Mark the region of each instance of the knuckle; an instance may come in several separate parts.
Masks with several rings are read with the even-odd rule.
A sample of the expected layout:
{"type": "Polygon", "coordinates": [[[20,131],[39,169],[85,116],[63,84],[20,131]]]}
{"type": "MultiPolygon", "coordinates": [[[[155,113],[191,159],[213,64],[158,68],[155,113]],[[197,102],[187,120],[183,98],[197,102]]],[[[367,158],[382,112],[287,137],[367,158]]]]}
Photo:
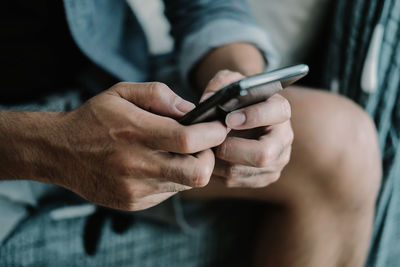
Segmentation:
{"type": "Polygon", "coordinates": [[[149,172],[151,172],[149,166],[144,161],[140,161],[133,159],[130,157],[121,157],[120,156],[119,161],[116,165],[117,174],[123,176],[136,176],[145,174],[149,172]]]}
{"type": "Polygon", "coordinates": [[[282,100],[280,102],[280,107],[282,115],[287,119],[290,119],[291,117],[291,106],[288,100],[287,99],[282,97],[282,100]]]}
{"type": "Polygon", "coordinates": [[[117,94],[122,94],[120,93],[124,94],[128,89],[131,84],[132,83],[126,82],[119,82],[115,84],[108,90],[106,91],[111,92],[117,92],[117,94]]]}
{"type": "Polygon", "coordinates": [[[226,169],[226,177],[229,181],[230,180],[236,179],[240,177],[240,171],[237,165],[233,164],[229,166],[226,169]]]}
{"type": "Polygon", "coordinates": [[[223,70],[218,71],[216,75],[215,74],[215,78],[222,78],[232,73],[233,72],[227,69],[223,69],[223,70]]]}
{"type": "Polygon", "coordinates": [[[272,157],[272,153],[271,149],[264,149],[254,154],[256,155],[255,158],[254,163],[255,167],[263,168],[268,166],[269,164],[269,162],[272,157]]]}
{"type": "Polygon", "coordinates": [[[136,168],[136,167],[133,161],[126,160],[122,160],[118,167],[118,173],[121,175],[129,175],[135,172],[136,168]]]}
{"type": "Polygon", "coordinates": [[[224,142],[221,144],[217,147],[216,146],[215,153],[218,158],[226,158],[226,157],[228,153],[228,148],[229,150],[228,145],[229,147],[228,142],[224,142]]]}
{"type": "Polygon", "coordinates": [[[266,185],[274,183],[278,181],[281,175],[281,172],[274,172],[276,173],[272,173],[269,177],[268,184],[266,185]]]}
{"type": "Polygon", "coordinates": [[[114,86],[118,88],[125,88],[129,86],[129,82],[119,82],[114,85],[114,86]]]}
{"type": "Polygon", "coordinates": [[[165,83],[159,82],[152,82],[151,84],[152,90],[156,91],[154,92],[159,92],[167,89],[168,87],[165,83]]]}
{"type": "Polygon", "coordinates": [[[183,129],[180,130],[182,131],[178,131],[175,136],[176,136],[176,143],[177,147],[179,147],[181,152],[187,154],[196,152],[193,147],[193,136],[187,130],[183,129]]]}
{"type": "Polygon", "coordinates": [[[151,96],[155,99],[159,98],[162,93],[169,87],[165,84],[160,82],[151,82],[150,85],[150,92],[151,96]]]}
{"type": "Polygon", "coordinates": [[[209,168],[205,166],[202,167],[196,168],[195,168],[192,179],[191,178],[192,183],[191,186],[196,187],[203,187],[207,185],[210,179],[211,173],[212,172],[211,168],[209,168]]]}
{"type": "Polygon", "coordinates": [[[246,119],[246,124],[249,125],[259,125],[263,116],[263,113],[261,109],[262,108],[256,107],[250,107],[250,109],[244,109],[243,112],[245,113],[246,119]]]}
{"type": "Polygon", "coordinates": [[[171,181],[172,180],[176,182],[170,183],[164,187],[165,191],[172,192],[176,192],[186,190],[192,187],[203,187],[208,184],[209,179],[211,175],[210,171],[209,171],[204,167],[195,167],[189,175],[184,169],[180,168],[172,168],[167,165],[161,169],[161,174],[160,176],[164,179],[171,181]]]}

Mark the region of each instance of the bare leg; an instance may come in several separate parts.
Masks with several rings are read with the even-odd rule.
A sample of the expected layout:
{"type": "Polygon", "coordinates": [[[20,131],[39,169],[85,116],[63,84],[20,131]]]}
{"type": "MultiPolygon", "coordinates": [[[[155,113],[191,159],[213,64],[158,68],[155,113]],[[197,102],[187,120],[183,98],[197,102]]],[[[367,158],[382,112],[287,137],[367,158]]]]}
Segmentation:
{"type": "Polygon", "coordinates": [[[214,179],[206,188],[184,192],[183,196],[190,199],[231,198],[253,199],[275,204],[275,208],[266,208],[264,226],[260,231],[258,249],[255,253],[255,266],[349,266],[353,267],[362,266],[365,260],[371,235],[375,202],[380,183],[381,169],[379,150],[374,125],[368,116],[357,106],[344,98],[320,91],[301,89],[288,89],[283,93],[292,104],[292,122],[295,135],[291,160],[284,170],[278,182],[262,189],[240,189],[228,188],[214,179]]]}

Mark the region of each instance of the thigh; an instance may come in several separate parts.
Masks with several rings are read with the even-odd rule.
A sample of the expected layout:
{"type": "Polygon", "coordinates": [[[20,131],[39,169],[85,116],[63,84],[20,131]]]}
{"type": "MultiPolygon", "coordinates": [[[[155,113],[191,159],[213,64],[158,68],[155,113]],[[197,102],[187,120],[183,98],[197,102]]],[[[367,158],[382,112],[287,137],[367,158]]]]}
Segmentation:
{"type": "Polygon", "coordinates": [[[346,147],[353,142],[358,141],[352,139],[357,138],[356,133],[362,131],[362,127],[370,127],[368,116],[353,102],[342,97],[325,91],[294,87],[284,90],[281,94],[288,99],[292,107],[292,125],[294,133],[291,160],[284,169],[279,180],[275,183],[264,188],[254,189],[227,188],[216,179],[212,178],[209,184],[204,188],[191,190],[181,193],[187,199],[218,198],[243,198],[281,203],[290,199],[294,201],[300,199],[306,200],[309,195],[312,202],[312,195],[323,186],[327,188],[349,186],[354,189],[353,181],[340,181],[332,178],[333,174],[338,175],[338,166],[343,165],[343,155],[351,157],[353,153],[346,153],[346,147]]]}

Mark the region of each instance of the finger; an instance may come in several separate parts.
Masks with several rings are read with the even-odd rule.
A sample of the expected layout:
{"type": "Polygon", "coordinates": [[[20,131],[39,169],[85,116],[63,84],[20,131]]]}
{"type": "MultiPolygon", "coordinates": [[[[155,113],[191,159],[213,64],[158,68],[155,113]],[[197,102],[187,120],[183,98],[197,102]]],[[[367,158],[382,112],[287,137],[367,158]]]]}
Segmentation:
{"type": "Polygon", "coordinates": [[[148,111],[161,115],[176,118],[180,117],[194,108],[195,105],[183,99],[177,95],[165,84],[158,82],[140,83],[122,82],[112,87],[110,90],[116,92],[123,98],[148,111]]]}
{"type": "Polygon", "coordinates": [[[217,73],[209,82],[200,100],[201,103],[203,101],[212,95],[212,93],[217,91],[233,82],[243,79],[245,76],[237,72],[233,72],[228,70],[222,70],[217,73]]]}
{"type": "Polygon", "coordinates": [[[167,181],[175,183],[181,185],[192,187],[202,187],[208,184],[211,175],[214,168],[215,160],[213,152],[209,149],[199,153],[195,155],[182,155],[167,153],[160,153],[161,160],[159,163],[159,176],[167,181]]]}
{"type": "Polygon", "coordinates": [[[290,148],[293,140],[293,132],[289,122],[288,122],[270,127],[268,133],[264,135],[258,140],[239,138],[241,137],[229,137],[219,146],[215,149],[216,157],[235,164],[239,164],[256,167],[270,167],[275,165],[275,163],[281,156],[286,149],[290,148]]]}
{"type": "Polygon", "coordinates": [[[246,139],[235,137],[228,137],[221,145],[216,148],[216,157],[235,164],[239,164],[249,166],[260,168],[267,167],[275,162],[274,161],[279,157],[278,156],[281,152],[283,145],[279,140],[274,140],[277,142],[270,142],[270,140],[256,140],[246,139]]]}
{"type": "Polygon", "coordinates": [[[144,196],[157,194],[167,192],[178,192],[186,190],[191,189],[192,187],[185,185],[180,184],[163,179],[161,180],[158,178],[148,178],[151,177],[158,177],[159,173],[154,170],[154,164],[153,166],[153,170],[148,171],[148,176],[139,179],[135,179],[131,180],[131,182],[132,186],[137,187],[140,183],[140,189],[144,196]]]}
{"type": "Polygon", "coordinates": [[[163,124],[154,121],[148,124],[146,142],[150,147],[170,152],[185,154],[191,154],[215,147],[221,144],[225,139],[228,133],[228,130],[225,125],[218,121],[194,124],[189,126],[183,126],[175,121],[163,124]]]}
{"type": "Polygon", "coordinates": [[[134,202],[129,202],[125,203],[125,200],[123,200],[119,201],[118,209],[134,211],[138,211],[150,208],[164,201],[170,197],[176,194],[176,192],[161,192],[159,193],[147,195],[141,198],[136,199],[134,202]]]}
{"type": "Polygon", "coordinates": [[[284,153],[286,148],[291,148],[294,138],[294,133],[290,121],[285,121],[284,123],[278,124],[271,127],[269,127],[268,133],[267,133],[263,135],[258,139],[260,140],[267,146],[278,143],[278,139],[281,145],[281,149],[279,153],[278,152],[278,156],[280,156],[284,153]]]}
{"type": "MultiPolygon", "coordinates": [[[[153,178],[155,179],[146,179],[146,184],[142,186],[141,190],[145,191],[144,197],[152,195],[160,194],[165,193],[176,193],[178,192],[187,190],[192,188],[192,187],[172,182],[164,180],[157,179],[153,178]]],[[[136,185],[137,187],[137,182],[136,185]]]]}
{"type": "Polygon", "coordinates": [[[132,114],[129,125],[125,127],[116,129],[110,129],[110,135],[115,139],[124,139],[130,142],[140,142],[153,149],[185,154],[195,153],[217,146],[223,142],[228,132],[226,126],[222,123],[217,121],[204,123],[200,123],[188,126],[184,126],[173,119],[167,117],[163,117],[146,111],[132,105],[129,115],[132,114]]]}
{"type": "Polygon", "coordinates": [[[275,94],[265,101],[257,104],[252,105],[242,109],[229,113],[226,118],[226,125],[230,128],[238,130],[249,129],[281,123],[290,119],[291,115],[291,108],[289,102],[285,98],[278,94],[275,94]]]}
{"type": "Polygon", "coordinates": [[[217,158],[213,172],[213,175],[215,175],[223,177],[226,179],[230,179],[247,178],[254,176],[271,173],[276,171],[275,169],[271,168],[262,168],[242,165],[240,164],[234,164],[217,158]]]}
{"type": "Polygon", "coordinates": [[[279,172],[275,173],[273,172],[271,173],[267,173],[253,176],[249,177],[232,179],[227,179],[221,176],[216,175],[212,177],[217,179],[227,187],[230,188],[258,188],[265,187],[275,182],[279,179],[281,174],[279,172]]]}
{"type": "Polygon", "coordinates": [[[260,167],[255,160],[259,157],[258,155],[264,151],[264,147],[262,143],[258,140],[246,139],[238,137],[227,137],[223,143],[215,149],[215,153],[216,157],[225,161],[235,164],[240,164],[248,166],[255,166],[260,167]]]}
{"type": "Polygon", "coordinates": [[[276,164],[282,168],[287,165],[290,159],[292,149],[292,145],[294,138],[294,134],[291,125],[290,120],[285,122],[271,127],[270,131],[266,134],[260,137],[260,141],[261,139],[267,146],[271,145],[276,143],[279,138],[281,144],[280,149],[277,153],[276,164]]]}
{"type": "Polygon", "coordinates": [[[179,192],[188,190],[193,188],[190,186],[184,185],[173,182],[165,181],[167,182],[163,182],[158,185],[159,190],[158,191],[159,193],[164,192],[179,192]]]}

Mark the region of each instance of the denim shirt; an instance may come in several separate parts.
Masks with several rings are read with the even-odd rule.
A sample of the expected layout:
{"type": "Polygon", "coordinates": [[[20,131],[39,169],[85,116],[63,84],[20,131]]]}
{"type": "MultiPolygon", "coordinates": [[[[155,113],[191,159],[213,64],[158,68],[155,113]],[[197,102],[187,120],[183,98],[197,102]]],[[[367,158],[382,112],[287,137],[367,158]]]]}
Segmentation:
{"type": "MultiPolygon", "coordinates": [[[[149,52],[146,38],[138,20],[125,0],[64,0],[67,19],[72,35],[79,48],[96,64],[123,81],[146,81],[149,76],[149,52]]],[[[176,42],[174,52],[178,60],[178,66],[181,78],[185,81],[188,73],[194,64],[213,48],[234,42],[245,42],[252,43],[260,49],[268,63],[268,68],[273,68],[277,66],[279,58],[269,39],[268,35],[255,23],[244,0],[164,0],[165,8],[165,13],[171,25],[171,34],[176,42]]],[[[18,224],[23,219],[28,215],[27,207],[37,206],[37,199],[45,194],[52,187],[36,182],[22,181],[6,181],[0,182],[0,243],[7,237],[18,224]]]]}
{"type": "MultiPolygon", "coordinates": [[[[83,52],[97,64],[124,81],[144,81],[149,77],[148,68],[148,61],[149,53],[146,39],[143,30],[125,0],[64,0],[67,13],[67,17],[73,37],[83,52]]],[[[279,59],[267,35],[254,21],[244,0],[165,0],[165,13],[171,25],[171,34],[175,41],[175,51],[178,58],[181,76],[184,80],[192,66],[212,48],[234,42],[247,42],[255,44],[264,54],[268,61],[270,67],[276,66],[279,59]]]]}

